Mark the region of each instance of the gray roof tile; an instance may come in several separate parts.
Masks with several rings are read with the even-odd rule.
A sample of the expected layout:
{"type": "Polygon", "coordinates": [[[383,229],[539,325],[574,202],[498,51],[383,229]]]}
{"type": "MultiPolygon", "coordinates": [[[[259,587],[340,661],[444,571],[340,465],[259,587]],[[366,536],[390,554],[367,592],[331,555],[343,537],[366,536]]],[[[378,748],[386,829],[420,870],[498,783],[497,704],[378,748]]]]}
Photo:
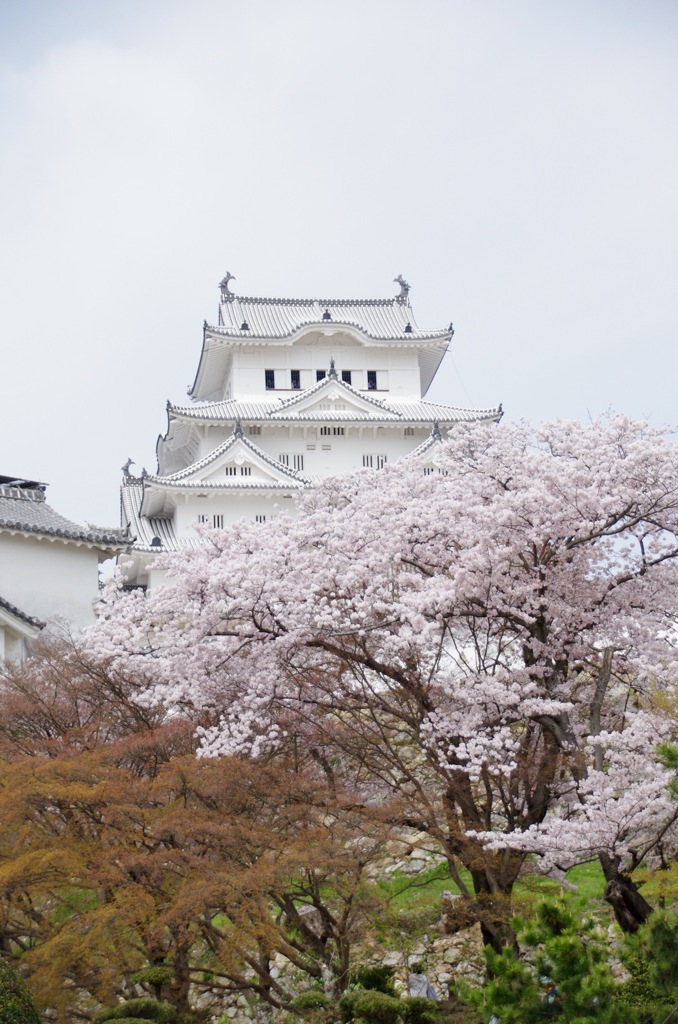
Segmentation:
{"type": "MultiPolygon", "coordinates": [[[[290,469],[269,455],[240,432],[234,432],[230,437],[202,459],[175,473],[165,476],[149,474],[144,478],[152,482],[169,485],[184,481],[192,483],[186,479],[195,473],[206,468],[217,460],[239,441],[245,447],[277,472],[287,477],[296,484],[303,484],[307,482],[303,476],[296,471],[290,469]]],[[[253,480],[250,484],[239,479],[236,489],[244,484],[247,489],[251,487],[272,486],[269,484],[263,485],[253,480]]],[[[194,485],[202,488],[209,485],[202,481],[197,481],[194,485]]],[[[224,480],[219,485],[221,490],[224,486],[224,480]]]]}
{"type": "Polygon", "coordinates": [[[246,297],[227,295],[220,304],[220,324],[208,327],[213,333],[241,338],[283,338],[291,336],[302,327],[312,324],[337,324],[353,326],[374,339],[431,340],[446,338],[452,334],[450,327],[431,331],[422,331],[417,327],[412,309],[407,300],[398,297],[383,299],[305,299],[246,297]],[[327,311],[331,315],[329,321],[323,319],[327,311]],[[243,322],[250,330],[242,331],[243,322]],[[409,323],[412,332],[404,331],[409,323]]]}
{"type": "Polygon", "coordinates": [[[127,545],[129,539],[122,531],[114,529],[99,529],[95,527],[79,525],[56,512],[46,503],[44,485],[31,488],[0,485],[0,530],[16,531],[88,543],[98,547],[121,549],[127,545]]]}
{"type": "Polygon", "coordinates": [[[44,628],[45,622],[22,611],[12,604],[1,597],[0,598],[0,609],[3,609],[11,615],[25,623],[38,629],[44,628]]]}
{"type": "Polygon", "coordinates": [[[123,482],[121,490],[121,512],[123,523],[127,526],[132,537],[136,538],[132,550],[141,553],[151,552],[155,553],[178,550],[189,547],[197,547],[201,544],[199,538],[195,537],[178,538],[175,533],[171,519],[159,516],[146,516],[141,514],[144,487],[142,478],[128,477],[123,482]],[[152,546],[152,542],[155,537],[160,538],[162,549],[152,546]]]}
{"type": "Polygon", "coordinates": [[[365,421],[392,421],[396,419],[405,423],[430,423],[436,419],[445,424],[500,419],[501,408],[470,409],[421,400],[411,401],[389,397],[375,400],[339,381],[339,385],[374,404],[374,411],[360,413],[354,409],[344,410],[313,410],[297,412],[294,406],[313,391],[318,385],[303,391],[288,403],[295,402],[292,406],[283,404],[284,400],[257,402],[232,400],[195,404],[187,406],[168,404],[169,416],[184,419],[232,422],[240,418],[243,422],[328,421],[334,420],[365,421]]]}

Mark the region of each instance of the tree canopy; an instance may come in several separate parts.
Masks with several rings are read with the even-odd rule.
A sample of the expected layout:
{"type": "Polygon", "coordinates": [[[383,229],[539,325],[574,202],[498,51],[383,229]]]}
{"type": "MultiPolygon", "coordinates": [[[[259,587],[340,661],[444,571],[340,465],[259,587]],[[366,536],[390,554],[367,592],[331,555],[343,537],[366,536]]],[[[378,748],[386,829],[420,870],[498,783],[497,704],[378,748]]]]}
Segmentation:
{"type": "Polygon", "coordinates": [[[622,926],[633,929],[650,911],[628,874],[673,833],[677,809],[666,790],[671,774],[654,753],[667,734],[667,720],[654,709],[653,693],[673,691],[678,543],[678,461],[674,447],[663,432],[617,418],[589,425],[560,422],[542,428],[459,426],[441,448],[436,473],[424,473],[415,459],[375,472],[330,480],[303,502],[296,517],[282,515],[265,524],[241,522],[226,530],[204,532],[204,546],[173,556],[166,564],[174,582],[148,596],[110,593],[109,606],[88,640],[93,654],[104,652],[122,670],[136,665],[148,680],[147,698],[200,718],[201,755],[270,758],[291,750],[354,789],[356,802],[368,807],[380,800],[387,820],[417,825],[442,845],[457,884],[470,898],[489,942],[502,946],[511,890],[527,855],[537,855],[545,867],[599,855],[608,880],[608,897],[622,926]],[[460,866],[471,872],[473,892],[466,885],[460,866]]]}

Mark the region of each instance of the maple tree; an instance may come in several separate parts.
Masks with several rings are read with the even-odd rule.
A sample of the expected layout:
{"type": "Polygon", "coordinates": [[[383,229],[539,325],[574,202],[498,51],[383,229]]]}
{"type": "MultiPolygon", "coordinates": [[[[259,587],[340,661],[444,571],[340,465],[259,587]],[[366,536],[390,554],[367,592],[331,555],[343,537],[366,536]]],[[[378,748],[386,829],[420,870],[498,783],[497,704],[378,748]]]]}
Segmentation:
{"type": "Polygon", "coordinates": [[[203,757],[297,757],[322,769],[329,784],[353,789],[355,805],[370,808],[381,802],[383,819],[425,830],[440,844],[465,901],[463,911],[480,919],[486,940],[498,949],[513,937],[508,923],[511,891],[527,856],[563,866],[598,855],[608,881],[607,896],[622,927],[633,930],[651,911],[629,874],[661,843],[671,845],[677,812],[666,790],[672,774],[653,753],[671,727],[653,706],[653,692],[672,690],[678,547],[678,458],[666,434],[620,417],[588,425],[560,422],[542,428],[459,426],[439,451],[437,473],[424,473],[415,459],[381,470],[328,481],[302,502],[297,514],[203,533],[204,546],[167,558],[174,584],[147,595],[110,590],[103,616],[88,637],[92,657],[102,652],[121,673],[140,672],[148,681],[146,699],[196,718],[203,757]]]}
{"type": "Polygon", "coordinates": [[[273,1007],[291,1007],[302,976],[340,993],[348,982],[351,946],[380,900],[365,871],[382,853],[390,832],[377,820],[369,830],[362,819],[361,842],[356,846],[355,813],[317,779],[304,776],[277,763],[274,769],[229,758],[205,762],[172,753],[159,763],[155,753],[163,748],[155,732],[146,771],[139,771],[139,736],[132,736],[136,758],[128,758],[120,741],[93,751],[76,750],[53,756],[22,756],[0,763],[0,920],[5,953],[20,954],[42,1003],[68,1021],[76,1003],[80,1015],[129,992],[127,978],[145,985],[185,1015],[190,1013],[189,991],[255,994],[273,1007]],[[288,979],[278,976],[281,962],[293,968],[288,979]]]}

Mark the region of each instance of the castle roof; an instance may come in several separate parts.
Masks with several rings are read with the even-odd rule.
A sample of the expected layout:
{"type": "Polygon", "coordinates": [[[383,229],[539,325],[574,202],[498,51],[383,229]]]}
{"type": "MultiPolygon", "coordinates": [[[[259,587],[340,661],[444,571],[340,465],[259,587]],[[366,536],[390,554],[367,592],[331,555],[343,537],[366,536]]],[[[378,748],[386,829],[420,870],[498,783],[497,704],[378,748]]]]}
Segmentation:
{"type": "Polygon", "coordinates": [[[408,299],[409,287],[401,278],[396,279],[401,287],[400,295],[388,298],[350,299],[307,299],[240,296],[230,292],[228,285],[231,274],[222,282],[218,321],[216,325],[204,324],[203,347],[195,380],[188,393],[198,400],[214,398],[222,384],[230,350],[235,346],[294,344],[303,336],[313,333],[330,335],[341,332],[348,333],[364,344],[414,347],[420,350],[423,391],[427,390],[454,333],[452,325],[431,330],[420,330],[408,299]]]}
{"type": "Polygon", "coordinates": [[[182,538],[180,542],[176,535],[171,519],[163,516],[146,516],[141,514],[141,508],[144,492],[144,481],[140,478],[126,477],[121,488],[121,516],[130,534],[136,538],[133,550],[141,552],[157,552],[158,546],[152,542],[157,538],[160,542],[162,550],[167,551],[178,550],[182,547],[199,547],[200,541],[196,535],[182,538]]]}
{"type": "MultiPolygon", "coordinates": [[[[235,399],[202,403],[186,406],[168,403],[168,413],[171,418],[213,423],[221,421],[230,422],[239,419],[245,422],[263,422],[269,420],[277,422],[349,420],[354,421],[395,421],[404,423],[430,423],[435,420],[445,424],[499,420],[503,411],[499,408],[470,409],[422,400],[416,401],[397,399],[389,396],[388,400],[377,400],[341,381],[335,381],[336,386],[370,404],[359,410],[354,407],[342,410],[297,409],[298,405],[319,387],[315,385],[291,399],[278,399],[271,401],[243,401],[235,399]]],[[[328,382],[326,377],[319,384],[328,382]]]]}
{"type": "Polygon", "coordinates": [[[353,327],[366,336],[375,340],[431,341],[445,339],[451,333],[449,327],[423,331],[416,324],[412,308],[407,301],[398,298],[384,299],[281,299],[233,296],[220,304],[218,325],[208,325],[207,329],[215,334],[243,339],[248,337],[264,339],[289,339],[301,329],[316,325],[330,330],[333,325],[353,327]]]}
{"type": "MultiPolygon", "coordinates": [[[[194,486],[200,489],[209,488],[211,484],[202,478],[200,474],[221,460],[232,448],[241,447],[258,461],[273,470],[278,479],[274,482],[266,483],[259,481],[240,480],[228,489],[248,489],[282,485],[286,488],[293,486],[303,486],[309,482],[304,476],[285,466],[278,460],[274,459],[242,434],[242,430],[237,427],[235,432],[225,441],[202,459],[181,470],[169,475],[148,474],[143,478],[151,483],[167,486],[194,486]]],[[[221,480],[216,486],[221,490],[229,486],[229,482],[221,480]]]]}

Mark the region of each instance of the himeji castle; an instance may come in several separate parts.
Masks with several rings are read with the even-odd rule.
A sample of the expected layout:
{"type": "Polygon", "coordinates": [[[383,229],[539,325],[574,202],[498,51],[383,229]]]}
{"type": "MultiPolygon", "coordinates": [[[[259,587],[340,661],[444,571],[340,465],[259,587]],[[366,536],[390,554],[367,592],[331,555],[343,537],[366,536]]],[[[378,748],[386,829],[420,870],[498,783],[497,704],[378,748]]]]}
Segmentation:
{"type": "Polygon", "coordinates": [[[395,279],[400,291],[394,297],[365,299],[307,299],[244,297],[232,293],[230,272],[222,281],[217,324],[204,323],[202,350],[188,405],[167,403],[167,430],[157,441],[157,472],[132,476],[127,462],[121,492],[122,524],[135,539],[124,570],[129,586],[151,586],[160,577],[154,566],[155,555],[201,543],[194,527],[200,523],[219,528],[243,517],[261,522],[294,506],[294,496],[328,476],[375,469],[407,456],[419,459],[424,472],[434,472],[435,449],[450,428],[463,421],[499,421],[502,408],[469,409],[427,401],[425,397],[454,334],[452,326],[431,330],[419,329],[409,299],[409,284],[400,276],[395,279]]]}

